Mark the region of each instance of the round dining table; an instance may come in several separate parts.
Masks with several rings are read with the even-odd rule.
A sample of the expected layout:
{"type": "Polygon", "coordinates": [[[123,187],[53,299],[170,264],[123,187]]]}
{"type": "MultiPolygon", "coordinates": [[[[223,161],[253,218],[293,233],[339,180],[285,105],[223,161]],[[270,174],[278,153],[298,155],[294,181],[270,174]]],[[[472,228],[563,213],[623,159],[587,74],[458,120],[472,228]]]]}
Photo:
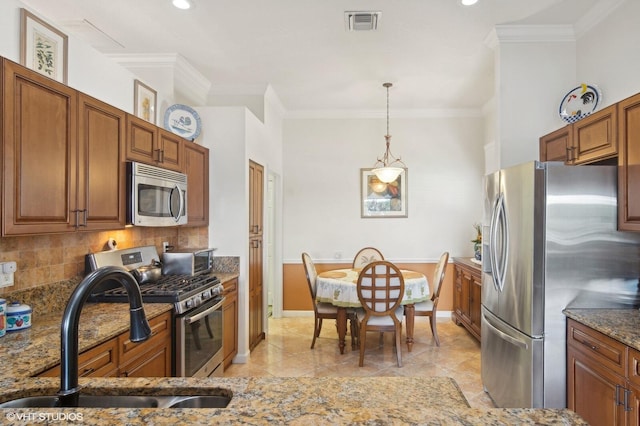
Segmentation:
{"type": "MultiPolygon", "coordinates": [[[[337,324],[339,339],[340,354],[344,353],[347,324],[347,308],[355,308],[362,307],[357,294],[357,283],[359,274],[362,268],[346,268],[326,271],[319,273],[316,279],[316,298],[318,302],[330,303],[338,308],[337,317],[337,324]]],[[[401,270],[404,279],[405,287],[401,304],[405,306],[406,324],[406,341],[409,353],[413,345],[414,319],[414,304],[420,302],[428,300],[430,296],[428,280],[425,275],[419,272],[408,270],[401,270]]]]}

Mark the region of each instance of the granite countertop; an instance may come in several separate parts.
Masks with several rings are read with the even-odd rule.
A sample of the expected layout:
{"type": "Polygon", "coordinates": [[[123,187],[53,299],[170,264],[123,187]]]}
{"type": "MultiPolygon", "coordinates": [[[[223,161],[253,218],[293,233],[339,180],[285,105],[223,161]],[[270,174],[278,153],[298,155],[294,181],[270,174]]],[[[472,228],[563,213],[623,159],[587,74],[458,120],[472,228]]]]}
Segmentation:
{"type": "MultiPolygon", "coordinates": [[[[159,378],[125,379],[103,378],[79,379],[85,394],[104,394],[109,393],[135,395],[190,394],[233,396],[227,408],[203,409],[102,409],[80,408],[0,409],[0,423],[5,419],[12,420],[15,425],[19,415],[60,416],[64,414],[82,417],[82,424],[106,425],[117,424],[139,425],[156,424],[252,424],[257,425],[276,424],[299,425],[370,424],[507,425],[518,424],[553,425],[588,425],[579,416],[568,410],[518,409],[470,409],[455,380],[444,377],[419,378],[413,377],[280,378],[268,377],[264,378],[159,378]]],[[[27,395],[56,393],[59,383],[55,378],[12,379],[4,378],[0,384],[5,391],[0,394],[0,402],[27,395]]]]}
{"type": "MultiPolygon", "coordinates": [[[[23,424],[51,421],[55,422],[66,416],[83,417],[76,423],[99,425],[123,424],[136,425],[159,424],[318,424],[431,424],[500,425],[523,424],[550,425],[587,425],[578,415],[569,410],[525,409],[471,409],[454,379],[444,377],[375,377],[217,378],[78,378],[84,394],[149,395],[222,395],[233,396],[227,408],[198,409],[60,408],[0,409],[0,423],[23,424]]],[[[0,339],[0,402],[28,396],[56,394],[60,386],[60,378],[32,377],[57,364],[60,357],[60,312],[34,316],[31,329],[9,333],[0,339]]],[[[126,331],[129,323],[127,310],[120,304],[86,304],[82,310],[79,333],[79,349],[83,351],[126,331]]],[[[152,318],[172,309],[171,304],[144,304],[147,317],[152,318]]],[[[217,273],[222,282],[235,278],[238,274],[217,273]]]]}
{"type": "MultiPolygon", "coordinates": [[[[2,367],[0,371],[0,378],[11,377],[28,377],[36,375],[54,366],[60,362],[60,340],[62,312],[42,315],[33,315],[31,327],[27,329],[11,332],[0,338],[0,358],[2,367]]],[[[78,346],[81,353],[130,329],[128,304],[118,303],[87,303],[82,309],[79,330],[78,346]]],[[[173,304],[158,303],[144,304],[146,316],[150,319],[173,309],[173,304]]]]}
{"type": "Polygon", "coordinates": [[[614,339],[619,341],[628,346],[640,351],[640,310],[631,308],[617,309],[597,309],[589,308],[579,309],[569,308],[562,311],[566,316],[579,322],[614,339]]]}

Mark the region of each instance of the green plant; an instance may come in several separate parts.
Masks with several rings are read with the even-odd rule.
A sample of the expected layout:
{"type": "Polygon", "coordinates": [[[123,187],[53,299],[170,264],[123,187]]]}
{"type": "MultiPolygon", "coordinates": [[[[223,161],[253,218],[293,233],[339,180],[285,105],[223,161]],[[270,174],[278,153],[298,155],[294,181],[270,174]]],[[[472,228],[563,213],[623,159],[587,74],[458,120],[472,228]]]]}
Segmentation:
{"type": "Polygon", "coordinates": [[[473,226],[476,231],[476,238],[470,241],[474,243],[474,250],[479,252],[482,241],[482,229],[480,224],[476,222],[473,226]]]}

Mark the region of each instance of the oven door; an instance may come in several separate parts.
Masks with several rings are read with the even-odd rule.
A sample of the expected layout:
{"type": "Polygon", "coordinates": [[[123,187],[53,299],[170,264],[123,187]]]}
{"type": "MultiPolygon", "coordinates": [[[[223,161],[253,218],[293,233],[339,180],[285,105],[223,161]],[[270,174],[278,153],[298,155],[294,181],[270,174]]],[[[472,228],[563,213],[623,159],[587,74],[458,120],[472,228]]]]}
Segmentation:
{"type": "Polygon", "coordinates": [[[199,307],[176,318],[176,345],[175,352],[176,356],[175,375],[179,377],[196,377],[223,376],[223,352],[222,348],[223,340],[223,320],[222,305],[225,298],[216,298],[208,301],[199,307]]]}

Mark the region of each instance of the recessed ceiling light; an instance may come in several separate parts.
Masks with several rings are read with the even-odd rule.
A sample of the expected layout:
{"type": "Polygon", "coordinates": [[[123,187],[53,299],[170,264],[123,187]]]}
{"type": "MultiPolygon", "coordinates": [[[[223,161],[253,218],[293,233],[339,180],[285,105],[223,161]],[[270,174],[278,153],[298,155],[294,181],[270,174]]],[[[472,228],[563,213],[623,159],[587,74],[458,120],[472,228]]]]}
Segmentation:
{"type": "Polygon", "coordinates": [[[192,7],[192,2],[189,0],[172,0],[172,4],[177,8],[184,10],[189,9],[192,7]]]}
{"type": "Polygon", "coordinates": [[[461,4],[465,6],[475,5],[474,4],[479,0],[461,0],[461,4]]]}

